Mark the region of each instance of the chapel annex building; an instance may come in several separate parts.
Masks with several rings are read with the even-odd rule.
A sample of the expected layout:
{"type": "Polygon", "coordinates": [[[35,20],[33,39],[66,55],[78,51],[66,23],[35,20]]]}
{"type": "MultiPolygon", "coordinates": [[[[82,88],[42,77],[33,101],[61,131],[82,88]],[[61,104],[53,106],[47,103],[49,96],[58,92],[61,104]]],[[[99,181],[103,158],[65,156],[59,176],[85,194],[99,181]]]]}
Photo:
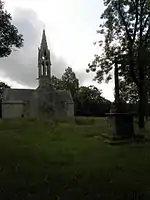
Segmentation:
{"type": "Polygon", "coordinates": [[[70,118],[74,116],[74,103],[70,91],[62,90],[55,90],[51,83],[51,66],[50,51],[48,48],[45,31],[44,29],[43,31],[42,39],[41,44],[39,49],[38,47],[38,76],[39,84],[37,89],[17,89],[5,88],[4,93],[2,107],[2,118],[17,118],[22,117],[41,118],[61,120],[65,120],[70,118]]]}

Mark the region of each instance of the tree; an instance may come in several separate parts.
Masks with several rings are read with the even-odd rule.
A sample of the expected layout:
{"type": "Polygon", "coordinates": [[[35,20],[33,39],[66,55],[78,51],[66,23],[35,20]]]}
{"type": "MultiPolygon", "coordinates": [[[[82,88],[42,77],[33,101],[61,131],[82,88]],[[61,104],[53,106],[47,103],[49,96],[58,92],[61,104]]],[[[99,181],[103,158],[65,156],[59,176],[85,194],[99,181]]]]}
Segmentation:
{"type": "Polygon", "coordinates": [[[66,68],[64,73],[61,78],[58,78],[53,75],[51,81],[51,82],[53,86],[56,90],[70,90],[72,97],[75,98],[76,93],[79,88],[79,81],[76,77],[75,71],[74,73],[71,67],[67,67],[69,68],[66,68]]]}
{"type": "Polygon", "coordinates": [[[62,80],[58,78],[53,75],[51,79],[51,82],[53,86],[56,90],[60,90],[65,89],[63,87],[62,80]]]}
{"type": "Polygon", "coordinates": [[[96,88],[95,86],[91,86],[85,87],[87,86],[81,86],[78,91],[76,97],[76,115],[89,116],[104,116],[107,111],[108,113],[108,111],[110,107],[110,102],[101,96],[101,91],[96,88]]]}
{"type": "Polygon", "coordinates": [[[150,72],[150,64],[147,65],[147,62],[145,62],[145,58],[150,48],[150,9],[148,0],[104,0],[104,5],[107,7],[101,17],[103,22],[100,26],[99,34],[104,34],[105,38],[104,42],[99,41],[99,45],[104,45],[104,51],[102,55],[96,55],[94,60],[89,66],[89,70],[96,71],[96,75],[95,79],[101,82],[106,75],[106,79],[109,80],[112,78],[111,73],[115,60],[117,59],[119,66],[120,74],[124,79],[127,84],[135,84],[137,88],[139,100],[139,128],[144,128],[144,123],[145,107],[147,98],[146,83],[146,78],[150,72]]]}
{"type": "Polygon", "coordinates": [[[89,102],[91,101],[100,102],[102,101],[101,96],[101,91],[96,88],[97,87],[90,85],[92,86],[85,87],[87,86],[81,86],[79,89],[78,93],[80,96],[80,101],[83,102],[89,102]]]}
{"type": "MultiPolygon", "coordinates": [[[[120,92],[121,100],[122,98],[125,102],[132,103],[137,103],[139,101],[138,90],[138,89],[135,83],[133,82],[128,82],[124,80],[121,80],[120,83],[120,92]]],[[[147,97],[149,97],[150,95],[150,75],[147,75],[145,78],[145,89],[147,97]]],[[[150,60],[148,58],[150,57],[147,57],[146,60],[150,60]]],[[[149,73],[149,69],[147,72],[149,73]]]]}
{"type": "Polygon", "coordinates": [[[70,90],[71,94],[74,100],[75,98],[76,93],[79,88],[79,81],[76,76],[76,75],[73,71],[71,67],[67,67],[69,68],[65,69],[65,71],[63,75],[62,76],[62,87],[67,90],[70,90]]]}
{"type": "Polygon", "coordinates": [[[86,116],[104,116],[107,111],[108,113],[108,111],[110,107],[110,102],[101,96],[101,91],[97,88],[94,86],[87,86],[89,87],[83,86],[79,87],[79,80],[77,79],[75,74],[69,66],[66,70],[65,68],[65,72],[62,76],[62,78],[58,78],[54,76],[52,76],[51,82],[53,86],[56,90],[70,90],[71,93],[73,97],[75,110],[75,115],[86,116]]]}
{"type": "Polygon", "coordinates": [[[6,88],[10,88],[10,86],[9,86],[5,83],[4,82],[0,82],[0,99],[2,100],[5,87],[6,88]]]}
{"type": "Polygon", "coordinates": [[[23,40],[22,35],[18,33],[18,29],[11,23],[12,19],[11,15],[6,11],[4,9],[4,3],[0,0],[0,57],[5,57],[9,56],[14,48],[14,47],[19,48],[23,46],[23,40]]]}

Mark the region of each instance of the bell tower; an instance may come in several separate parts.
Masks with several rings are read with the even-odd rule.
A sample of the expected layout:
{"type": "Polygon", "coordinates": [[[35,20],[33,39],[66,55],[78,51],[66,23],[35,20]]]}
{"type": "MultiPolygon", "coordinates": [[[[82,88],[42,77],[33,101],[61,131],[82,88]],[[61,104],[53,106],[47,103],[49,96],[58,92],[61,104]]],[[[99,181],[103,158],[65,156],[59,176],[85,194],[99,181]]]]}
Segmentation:
{"type": "Polygon", "coordinates": [[[44,82],[49,82],[50,84],[51,76],[51,65],[50,54],[50,50],[48,48],[46,37],[45,30],[43,30],[42,39],[41,44],[39,49],[38,47],[38,74],[39,86],[43,85],[44,84],[46,83],[44,82]]]}

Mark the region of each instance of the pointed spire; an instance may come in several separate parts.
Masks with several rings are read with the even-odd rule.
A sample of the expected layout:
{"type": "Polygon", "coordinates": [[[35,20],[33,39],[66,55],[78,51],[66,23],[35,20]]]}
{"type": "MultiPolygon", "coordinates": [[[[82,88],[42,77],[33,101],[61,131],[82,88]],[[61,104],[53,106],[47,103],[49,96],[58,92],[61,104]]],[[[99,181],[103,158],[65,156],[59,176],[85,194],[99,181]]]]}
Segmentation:
{"type": "Polygon", "coordinates": [[[42,39],[41,44],[41,48],[48,48],[47,43],[46,36],[45,29],[43,29],[42,39]]]}
{"type": "Polygon", "coordinates": [[[38,65],[39,73],[38,71],[39,75],[39,85],[43,84],[43,81],[47,80],[50,81],[51,77],[51,65],[50,54],[50,50],[48,48],[46,37],[45,29],[43,29],[42,39],[41,41],[41,45],[39,49],[38,50],[38,65]]]}

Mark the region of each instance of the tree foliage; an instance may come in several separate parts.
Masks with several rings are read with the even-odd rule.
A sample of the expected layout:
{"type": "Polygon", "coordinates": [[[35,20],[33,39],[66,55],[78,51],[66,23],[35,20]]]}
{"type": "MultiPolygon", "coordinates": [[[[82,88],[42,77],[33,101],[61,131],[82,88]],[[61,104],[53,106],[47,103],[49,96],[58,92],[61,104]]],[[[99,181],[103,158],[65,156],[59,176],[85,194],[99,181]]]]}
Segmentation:
{"type": "Polygon", "coordinates": [[[63,89],[62,80],[58,78],[53,75],[51,79],[51,82],[53,86],[56,90],[60,90],[63,89]]]}
{"type": "MultiPolygon", "coordinates": [[[[104,12],[101,16],[102,23],[100,25],[100,30],[98,30],[98,33],[104,35],[105,39],[103,45],[104,50],[102,55],[96,55],[94,60],[89,66],[90,71],[96,71],[96,75],[95,79],[101,82],[105,76],[108,80],[111,79],[111,71],[113,68],[114,63],[116,59],[120,65],[119,68],[120,72],[119,75],[123,77],[124,81],[128,84],[135,84],[137,88],[138,92],[139,100],[139,126],[140,128],[144,127],[144,121],[146,94],[147,94],[146,87],[146,79],[149,75],[150,67],[150,63],[145,59],[149,52],[150,46],[150,9],[148,0],[104,0],[104,4],[106,8],[104,12]]],[[[99,45],[101,46],[101,41],[99,41],[99,45]]]]}
{"type": "Polygon", "coordinates": [[[0,99],[4,98],[3,97],[4,89],[6,88],[10,88],[10,86],[3,82],[0,82],[0,99]]]}
{"type": "Polygon", "coordinates": [[[76,76],[75,72],[73,72],[72,68],[68,67],[65,71],[61,78],[58,78],[54,76],[53,75],[51,80],[53,87],[57,90],[70,90],[71,93],[73,97],[75,106],[75,115],[86,116],[104,116],[107,111],[108,113],[110,106],[110,102],[101,96],[102,92],[97,88],[94,86],[79,86],[79,81],[76,76]]]}
{"type": "Polygon", "coordinates": [[[76,93],[79,88],[79,81],[77,77],[76,76],[75,71],[74,73],[71,67],[67,67],[69,68],[66,68],[64,73],[63,74],[61,78],[58,78],[53,75],[51,81],[52,84],[55,89],[60,90],[69,90],[71,93],[73,97],[74,97],[76,93]]]}
{"type": "MultiPolygon", "coordinates": [[[[134,81],[128,76],[129,74],[129,68],[125,68],[124,66],[124,70],[128,70],[127,71],[124,76],[124,79],[120,81],[120,88],[121,98],[125,100],[127,102],[133,103],[137,103],[139,100],[138,92],[138,88],[134,81]]],[[[150,53],[149,49],[146,49],[147,52],[144,54],[143,55],[143,64],[145,67],[145,91],[148,98],[150,95],[150,72],[149,68],[150,64],[150,56],[149,58],[150,53]]]]}
{"type": "Polygon", "coordinates": [[[11,15],[5,10],[4,9],[4,3],[0,0],[0,57],[6,57],[10,55],[14,47],[19,48],[23,46],[23,39],[22,35],[18,33],[18,30],[16,26],[11,23],[12,19],[11,15]]]}
{"type": "Polygon", "coordinates": [[[121,100],[122,100],[127,103],[135,104],[138,103],[139,99],[138,95],[138,91],[135,83],[128,83],[128,84],[124,81],[120,81],[120,96],[121,100]]]}
{"type": "Polygon", "coordinates": [[[61,78],[58,78],[53,75],[51,81],[52,84],[55,89],[60,90],[68,90],[70,91],[73,98],[74,100],[77,90],[78,92],[79,86],[79,81],[77,77],[76,76],[75,71],[74,73],[71,67],[67,67],[69,68],[66,68],[64,73],[63,74],[61,78]]]}
{"type": "Polygon", "coordinates": [[[94,86],[90,85],[92,86],[81,86],[78,91],[76,98],[76,115],[93,116],[105,116],[105,113],[109,112],[110,106],[110,101],[107,100],[101,96],[102,94],[102,93],[99,89],[94,86]]]}
{"type": "Polygon", "coordinates": [[[63,75],[62,76],[62,85],[64,89],[69,90],[70,90],[71,93],[73,98],[75,98],[76,92],[79,88],[79,81],[76,76],[76,75],[73,71],[71,67],[67,67],[69,68],[65,69],[65,71],[63,75]]]}

